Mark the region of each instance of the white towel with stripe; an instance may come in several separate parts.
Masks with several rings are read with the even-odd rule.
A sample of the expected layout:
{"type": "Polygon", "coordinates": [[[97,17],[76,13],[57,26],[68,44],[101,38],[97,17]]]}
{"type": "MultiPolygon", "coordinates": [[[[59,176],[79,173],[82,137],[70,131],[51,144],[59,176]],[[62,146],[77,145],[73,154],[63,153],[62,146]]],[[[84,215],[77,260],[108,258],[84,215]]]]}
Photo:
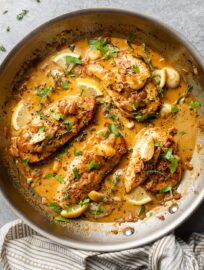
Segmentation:
{"type": "Polygon", "coordinates": [[[172,234],[166,236],[148,245],[138,248],[123,251],[106,253],[102,252],[91,252],[79,250],[75,250],[59,244],[41,236],[21,220],[17,220],[7,224],[0,229],[0,252],[2,265],[4,270],[85,270],[131,270],[135,269],[144,270],[204,270],[204,234],[193,233],[187,243],[177,238],[172,234]]]}

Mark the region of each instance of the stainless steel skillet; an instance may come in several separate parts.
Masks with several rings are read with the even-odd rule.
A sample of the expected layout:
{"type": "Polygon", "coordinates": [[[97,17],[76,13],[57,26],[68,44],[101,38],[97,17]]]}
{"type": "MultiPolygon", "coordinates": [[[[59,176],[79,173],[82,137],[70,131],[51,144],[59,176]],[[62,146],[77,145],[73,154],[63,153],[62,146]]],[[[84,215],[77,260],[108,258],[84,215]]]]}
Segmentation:
{"type": "MultiPolygon", "coordinates": [[[[31,199],[28,195],[26,190],[22,190],[18,187],[19,175],[12,160],[8,157],[6,149],[7,145],[5,131],[5,126],[8,126],[9,114],[5,115],[3,108],[6,102],[15,92],[18,85],[25,74],[44,56],[49,53],[61,44],[88,37],[92,37],[96,35],[107,31],[112,33],[117,36],[126,37],[130,31],[136,31],[137,35],[153,48],[159,51],[167,57],[169,61],[173,63],[182,74],[184,69],[191,71],[185,77],[188,82],[194,85],[194,92],[204,104],[204,97],[203,93],[204,85],[204,64],[202,58],[197,52],[180,34],[154,19],[135,13],[121,10],[109,9],[90,9],[70,13],[56,18],[44,24],[32,32],[19,43],[10,53],[1,65],[0,72],[0,119],[0,183],[1,189],[6,199],[10,204],[18,215],[24,219],[30,226],[43,235],[57,242],[74,248],[97,251],[113,251],[131,248],[146,244],[166,234],[182,223],[197,207],[204,197],[204,157],[203,148],[199,151],[195,148],[192,164],[193,162],[194,167],[193,171],[186,173],[179,189],[183,196],[178,204],[179,208],[174,214],[169,213],[168,206],[155,209],[153,213],[144,220],[136,223],[126,223],[121,225],[110,223],[93,223],[85,221],[75,221],[63,226],[49,222],[43,209],[39,206],[34,206],[31,199]],[[157,219],[160,214],[166,216],[164,221],[157,219]],[[194,65],[198,71],[196,77],[193,71],[194,65]],[[112,233],[113,230],[119,230],[117,235],[112,233]]],[[[197,133],[197,144],[203,144],[203,134],[198,130],[197,133]]]]}

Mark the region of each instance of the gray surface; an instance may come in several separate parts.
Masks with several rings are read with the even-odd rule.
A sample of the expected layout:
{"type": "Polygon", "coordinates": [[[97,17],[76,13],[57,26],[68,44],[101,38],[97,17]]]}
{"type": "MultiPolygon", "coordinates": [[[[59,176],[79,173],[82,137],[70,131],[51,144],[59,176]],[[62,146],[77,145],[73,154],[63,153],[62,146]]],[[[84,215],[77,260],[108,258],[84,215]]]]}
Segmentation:
{"type": "MultiPolygon", "coordinates": [[[[34,0],[23,0],[19,1],[11,0],[0,0],[0,45],[4,45],[6,48],[6,53],[0,51],[0,63],[4,59],[7,53],[27,34],[32,30],[44,22],[56,16],[72,11],[84,8],[103,7],[113,7],[135,11],[144,13],[160,19],[161,20],[172,26],[179,31],[191,41],[197,48],[204,57],[204,0],[173,0],[169,1],[165,0],[100,0],[41,0],[41,4],[34,0]],[[22,9],[26,9],[30,11],[21,22],[16,19],[16,15],[21,12],[22,9]],[[2,15],[4,10],[8,10],[7,14],[2,15]],[[10,32],[5,31],[8,26],[10,27],[10,32]]],[[[190,220],[180,227],[179,233],[185,236],[187,234],[191,231],[202,231],[202,227],[204,223],[204,215],[200,214],[201,209],[204,209],[203,204],[190,220]]],[[[16,217],[7,205],[1,194],[0,195],[0,227],[8,222],[15,219],[16,217]]]]}

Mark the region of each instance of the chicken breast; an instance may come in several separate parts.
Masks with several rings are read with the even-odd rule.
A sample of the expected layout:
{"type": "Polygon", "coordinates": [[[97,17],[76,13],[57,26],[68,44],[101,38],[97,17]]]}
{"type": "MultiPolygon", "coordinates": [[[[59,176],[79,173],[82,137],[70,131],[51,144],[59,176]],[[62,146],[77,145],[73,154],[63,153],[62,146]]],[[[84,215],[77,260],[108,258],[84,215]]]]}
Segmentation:
{"type": "Polygon", "coordinates": [[[152,80],[150,71],[143,59],[135,56],[127,51],[119,51],[116,58],[106,59],[100,59],[92,61],[89,61],[82,67],[83,71],[79,71],[81,67],[77,68],[81,75],[95,76],[102,81],[103,86],[107,93],[112,99],[116,106],[128,117],[134,118],[139,121],[143,121],[149,118],[154,116],[158,110],[161,104],[160,98],[161,98],[157,88],[152,80]]]}
{"type": "Polygon", "coordinates": [[[161,128],[158,127],[154,128],[143,128],[136,136],[136,140],[130,160],[126,172],[124,182],[125,187],[127,194],[135,187],[144,184],[146,189],[151,192],[156,192],[167,186],[175,187],[180,181],[182,174],[182,165],[178,153],[177,146],[174,140],[172,135],[161,128]]]}
{"type": "Polygon", "coordinates": [[[118,132],[117,136],[109,131],[109,129],[105,129],[100,131],[93,135],[87,143],[85,147],[81,156],[75,157],[70,166],[65,179],[57,191],[55,198],[58,203],[62,206],[64,205],[78,203],[82,199],[86,197],[90,191],[99,189],[102,180],[119,162],[122,156],[126,153],[127,149],[126,143],[123,137],[118,132]]]}
{"type": "Polygon", "coordinates": [[[97,104],[95,97],[72,97],[74,98],[68,97],[70,98],[60,100],[55,103],[45,111],[42,111],[36,114],[30,123],[25,127],[20,130],[19,135],[12,138],[12,142],[11,146],[10,151],[13,156],[18,157],[22,160],[26,159],[30,163],[35,163],[43,160],[50,156],[53,153],[60,147],[66,143],[72,138],[84,127],[92,120],[95,114],[97,104]]]}

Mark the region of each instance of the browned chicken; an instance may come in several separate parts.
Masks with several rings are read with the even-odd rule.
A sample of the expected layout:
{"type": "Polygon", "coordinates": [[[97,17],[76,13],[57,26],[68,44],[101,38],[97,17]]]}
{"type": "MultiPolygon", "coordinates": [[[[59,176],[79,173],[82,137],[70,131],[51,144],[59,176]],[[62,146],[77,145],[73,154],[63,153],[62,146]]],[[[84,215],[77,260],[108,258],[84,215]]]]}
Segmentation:
{"type": "Polygon", "coordinates": [[[35,163],[45,159],[53,153],[60,147],[66,143],[72,138],[84,127],[92,120],[95,114],[97,104],[96,103],[96,99],[93,97],[69,97],[69,98],[60,100],[55,103],[45,111],[36,114],[32,120],[28,125],[21,129],[18,135],[12,138],[12,144],[10,150],[13,156],[18,157],[22,160],[28,159],[27,160],[28,163],[35,163]]]}
{"type": "Polygon", "coordinates": [[[77,67],[76,71],[78,75],[83,76],[83,75],[94,76],[101,80],[105,90],[112,99],[116,106],[128,117],[134,118],[138,121],[142,121],[155,116],[161,104],[161,96],[151,76],[150,70],[142,58],[138,58],[126,50],[118,52],[116,58],[90,60],[88,59],[86,64],[82,67],[77,67]]]}
{"type": "Polygon", "coordinates": [[[154,128],[143,128],[136,136],[136,140],[134,148],[127,169],[124,182],[126,191],[127,193],[131,191],[134,187],[144,184],[146,189],[151,192],[157,192],[168,186],[174,187],[180,182],[182,174],[182,166],[181,161],[178,154],[177,146],[170,132],[166,132],[161,128],[158,127],[154,128]]]}
{"type": "Polygon", "coordinates": [[[77,203],[82,199],[86,197],[90,191],[99,189],[102,180],[119,162],[122,156],[126,153],[127,149],[125,140],[118,132],[114,134],[107,128],[98,132],[92,136],[86,145],[81,156],[75,157],[71,164],[66,177],[63,183],[62,183],[57,191],[55,198],[61,206],[66,205],[77,203]]]}

